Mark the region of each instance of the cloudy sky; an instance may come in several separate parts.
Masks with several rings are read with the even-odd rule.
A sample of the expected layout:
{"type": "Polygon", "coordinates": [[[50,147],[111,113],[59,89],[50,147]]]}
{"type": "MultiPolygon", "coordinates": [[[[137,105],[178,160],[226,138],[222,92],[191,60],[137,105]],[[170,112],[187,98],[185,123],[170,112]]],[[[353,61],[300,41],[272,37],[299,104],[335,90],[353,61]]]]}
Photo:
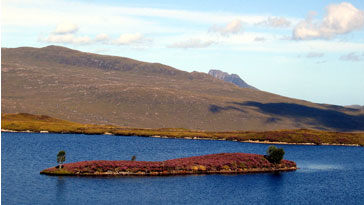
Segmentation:
{"type": "Polygon", "coordinates": [[[127,57],[149,62],[158,62],[172,66],[181,70],[207,72],[211,69],[218,69],[239,75],[248,83],[262,90],[290,97],[321,103],[345,105],[356,104],[364,105],[364,0],[344,2],[340,1],[312,0],[300,1],[266,0],[254,1],[232,0],[219,0],[203,1],[187,0],[174,2],[165,0],[152,1],[145,0],[103,1],[81,0],[77,1],[63,0],[2,0],[1,47],[18,47],[22,46],[43,47],[49,45],[58,45],[89,52],[127,57]]]}

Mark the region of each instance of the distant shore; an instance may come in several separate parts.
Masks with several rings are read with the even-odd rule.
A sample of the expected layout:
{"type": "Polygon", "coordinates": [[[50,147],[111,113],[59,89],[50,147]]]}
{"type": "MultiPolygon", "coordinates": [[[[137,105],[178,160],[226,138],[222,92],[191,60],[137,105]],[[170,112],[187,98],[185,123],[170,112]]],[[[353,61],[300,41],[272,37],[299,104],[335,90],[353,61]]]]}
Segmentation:
{"type": "MultiPolygon", "coordinates": [[[[359,147],[362,145],[356,144],[337,144],[323,143],[319,144],[311,143],[291,143],[287,142],[271,141],[263,140],[265,141],[253,140],[249,140],[241,141],[237,140],[219,139],[208,138],[188,137],[178,137],[158,136],[145,136],[143,135],[142,137],[160,138],[171,139],[179,139],[198,140],[210,140],[227,141],[231,141],[247,143],[269,144],[273,144],[292,145],[309,145],[313,146],[317,145],[330,146],[355,146],[359,147]]],[[[21,131],[17,131],[11,130],[1,129],[1,132],[8,132],[13,133],[17,132],[24,133],[57,133],[57,132],[42,131],[38,132],[34,132],[29,130],[21,131]]],[[[104,133],[102,134],[94,134],[97,135],[115,135],[111,133],[104,133]]],[[[83,134],[81,133],[68,133],[71,134],[83,134]]],[[[58,133],[59,134],[63,134],[65,133],[59,132],[58,133]]],[[[137,136],[139,135],[134,135],[137,136]]]]}
{"type": "Polygon", "coordinates": [[[2,132],[24,132],[47,133],[79,134],[98,135],[138,136],[144,137],[165,138],[187,139],[204,140],[221,140],[252,143],[300,145],[324,145],[347,146],[364,146],[364,133],[357,133],[339,132],[312,130],[307,129],[289,130],[263,131],[227,131],[221,132],[194,130],[190,130],[181,128],[162,128],[158,129],[144,128],[136,128],[122,127],[110,125],[104,125],[82,124],[58,119],[42,115],[35,115],[23,113],[17,114],[2,114],[2,132]]]}
{"type": "MultiPolygon", "coordinates": [[[[286,142],[270,141],[265,141],[251,140],[243,141],[243,142],[252,143],[269,144],[275,144],[292,145],[316,145],[318,144],[312,143],[290,143],[286,142]]],[[[362,146],[358,144],[341,144],[331,143],[333,144],[327,143],[322,143],[318,145],[331,146],[362,146]]]]}

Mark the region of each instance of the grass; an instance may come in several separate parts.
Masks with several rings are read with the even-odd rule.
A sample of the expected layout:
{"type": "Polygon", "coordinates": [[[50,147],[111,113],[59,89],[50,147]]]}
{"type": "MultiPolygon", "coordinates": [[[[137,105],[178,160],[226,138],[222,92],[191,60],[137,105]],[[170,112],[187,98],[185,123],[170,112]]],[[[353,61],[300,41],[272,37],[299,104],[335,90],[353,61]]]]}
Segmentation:
{"type": "Polygon", "coordinates": [[[324,144],[357,145],[364,146],[364,133],[333,132],[314,130],[303,129],[293,130],[265,131],[260,132],[244,131],[219,132],[190,130],[181,128],[170,128],[152,129],[132,128],[109,125],[104,125],[84,124],[72,122],[41,115],[35,115],[24,113],[20,113],[16,114],[2,114],[1,128],[6,130],[39,132],[44,131],[55,133],[68,133],[91,134],[101,134],[110,133],[115,135],[132,136],[147,136],[145,137],[155,136],[173,138],[191,138],[239,141],[248,141],[248,140],[264,142],[304,143],[310,143],[318,145],[324,144]]]}
{"type": "Polygon", "coordinates": [[[72,175],[75,173],[73,172],[63,168],[62,169],[56,168],[54,168],[50,170],[48,169],[41,171],[41,174],[57,175],[72,175]]]}

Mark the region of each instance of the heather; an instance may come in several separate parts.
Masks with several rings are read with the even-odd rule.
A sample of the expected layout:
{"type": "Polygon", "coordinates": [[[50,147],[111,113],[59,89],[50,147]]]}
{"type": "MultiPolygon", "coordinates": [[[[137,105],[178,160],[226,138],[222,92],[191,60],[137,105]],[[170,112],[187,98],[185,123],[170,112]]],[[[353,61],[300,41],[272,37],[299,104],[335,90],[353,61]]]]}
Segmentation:
{"type": "Polygon", "coordinates": [[[163,161],[112,161],[101,160],[93,161],[84,161],[64,164],[63,169],[59,170],[58,167],[53,167],[42,171],[41,173],[48,174],[64,174],[87,175],[105,175],[109,174],[118,175],[167,175],[182,174],[205,173],[234,173],[255,172],[274,171],[288,169],[296,169],[296,165],[294,161],[283,160],[278,164],[270,163],[263,155],[240,153],[222,153],[216,154],[175,159],[163,161]]]}

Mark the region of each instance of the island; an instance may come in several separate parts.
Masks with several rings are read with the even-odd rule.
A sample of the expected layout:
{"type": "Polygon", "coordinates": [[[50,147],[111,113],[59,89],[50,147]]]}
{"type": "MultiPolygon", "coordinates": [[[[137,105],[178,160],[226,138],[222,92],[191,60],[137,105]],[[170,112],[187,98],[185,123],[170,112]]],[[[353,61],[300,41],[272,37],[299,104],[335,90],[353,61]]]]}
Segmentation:
{"type": "Polygon", "coordinates": [[[214,154],[174,159],[163,161],[134,161],[130,160],[113,161],[101,160],[76,162],[63,164],[61,168],[57,166],[46,169],[40,172],[41,174],[52,175],[64,175],[87,176],[160,176],[200,174],[233,174],[256,173],[272,172],[291,171],[297,170],[296,162],[282,159],[279,163],[271,163],[265,155],[242,153],[220,153],[218,154],[214,154]]]}

